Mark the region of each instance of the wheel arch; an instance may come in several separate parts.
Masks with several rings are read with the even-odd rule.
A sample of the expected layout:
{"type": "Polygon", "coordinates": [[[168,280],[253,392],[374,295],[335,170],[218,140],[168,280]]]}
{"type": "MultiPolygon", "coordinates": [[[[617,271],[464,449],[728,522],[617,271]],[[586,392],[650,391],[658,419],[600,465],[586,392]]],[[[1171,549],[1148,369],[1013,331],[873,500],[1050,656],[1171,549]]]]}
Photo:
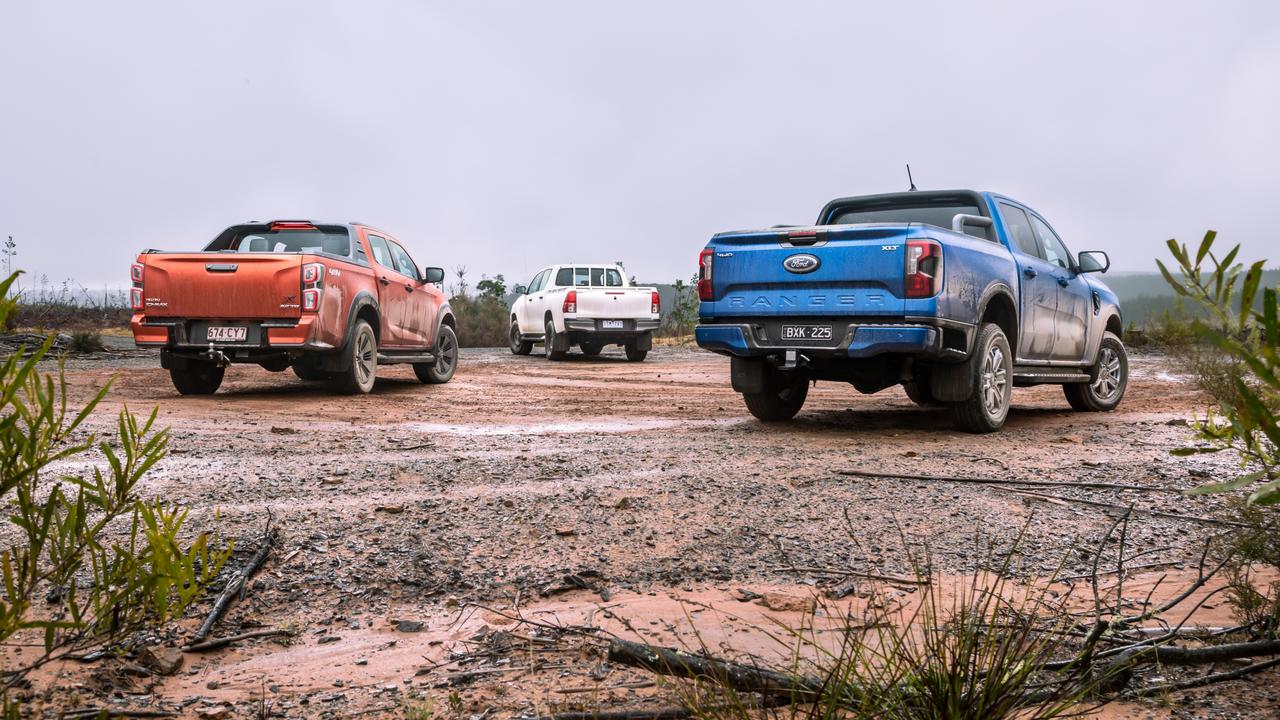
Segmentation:
{"type": "Polygon", "coordinates": [[[988,290],[983,299],[974,336],[976,339],[976,331],[984,322],[992,322],[999,326],[1008,340],[1011,350],[1016,356],[1018,347],[1019,329],[1019,324],[1017,312],[1017,305],[1009,288],[1003,285],[995,285],[988,290]]]}

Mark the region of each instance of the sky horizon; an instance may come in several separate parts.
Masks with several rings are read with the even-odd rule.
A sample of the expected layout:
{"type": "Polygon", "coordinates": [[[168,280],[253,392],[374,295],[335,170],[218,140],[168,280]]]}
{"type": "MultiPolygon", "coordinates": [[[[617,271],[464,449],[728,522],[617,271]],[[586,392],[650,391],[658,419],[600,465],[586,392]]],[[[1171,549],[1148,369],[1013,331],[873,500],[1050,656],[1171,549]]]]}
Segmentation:
{"type": "Polygon", "coordinates": [[[917,3],[901,7],[864,3],[418,3],[389,1],[360,4],[297,2],[209,5],[8,3],[0,11],[0,241],[12,234],[18,247],[14,268],[91,287],[124,286],[132,257],[145,248],[197,250],[231,223],[280,217],[369,222],[401,238],[420,265],[467,266],[469,282],[501,273],[512,286],[552,262],[624,262],[630,273],[651,282],[688,278],[707,239],[720,230],[811,222],[832,197],[905,190],[908,161],[920,189],[967,187],[1015,196],[1043,213],[1073,250],[1106,249],[1117,272],[1151,272],[1172,236],[1194,247],[1209,227],[1219,231],[1219,245],[1243,244],[1241,258],[1280,260],[1269,226],[1280,183],[1280,7],[1268,3],[1168,4],[917,3]]]}

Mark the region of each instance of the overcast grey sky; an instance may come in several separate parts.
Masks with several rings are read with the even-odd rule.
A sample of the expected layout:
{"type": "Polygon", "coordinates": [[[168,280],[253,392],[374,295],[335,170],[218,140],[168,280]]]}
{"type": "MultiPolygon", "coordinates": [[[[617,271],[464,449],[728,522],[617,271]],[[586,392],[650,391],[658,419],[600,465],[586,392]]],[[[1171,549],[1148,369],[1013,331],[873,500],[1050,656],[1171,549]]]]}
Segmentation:
{"type": "Polygon", "coordinates": [[[1120,270],[1150,270],[1169,236],[1195,242],[1209,226],[1247,247],[1243,257],[1280,256],[1275,213],[1280,197],[1280,4],[1272,2],[963,2],[361,2],[0,2],[0,236],[16,236],[19,267],[92,285],[124,283],[133,254],[144,248],[195,249],[235,221],[284,217],[367,221],[401,237],[419,262],[526,280],[540,265],[569,260],[623,261],[641,280],[664,281],[693,273],[700,246],[717,230],[810,221],[830,197],[906,189],[903,164],[910,161],[920,188],[973,187],[1012,194],[1046,214],[1073,250],[1107,249],[1120,270]]]}

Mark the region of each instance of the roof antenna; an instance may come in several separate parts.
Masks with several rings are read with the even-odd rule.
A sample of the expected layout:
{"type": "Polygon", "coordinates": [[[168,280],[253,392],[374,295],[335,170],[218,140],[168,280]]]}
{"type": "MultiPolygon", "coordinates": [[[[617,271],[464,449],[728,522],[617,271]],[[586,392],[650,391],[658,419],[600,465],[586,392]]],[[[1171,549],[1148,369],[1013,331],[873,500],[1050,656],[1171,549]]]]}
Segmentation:
{"type": "Polygon", "coordinates": [[[908,191],[916,191],[917,189],[914,183],[911,172],[910,165],[906,163],[906,168],[908,176],[910,186],[908,191]]]}

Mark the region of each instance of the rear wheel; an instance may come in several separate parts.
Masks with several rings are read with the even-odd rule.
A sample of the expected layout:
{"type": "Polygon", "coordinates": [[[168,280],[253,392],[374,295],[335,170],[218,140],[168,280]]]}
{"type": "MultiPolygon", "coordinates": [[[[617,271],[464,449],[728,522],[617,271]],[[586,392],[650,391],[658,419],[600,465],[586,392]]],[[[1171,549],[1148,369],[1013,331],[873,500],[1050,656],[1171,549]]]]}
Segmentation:
{"type": "Polygon", "coordinates": [[[522,339],[522,334],[517,321],[513,320],[509,332],[509,347],[512,353],[516,355],[529,355],[532,349],[533,343],[522,339]]]}
{"type": "Polygon", "coordinates": [[[553,322],[548,319],[545,324],[544,329],[544,349],[545,355],[548,360],[563,360],[567,354],[564,350],[556,350],[555,347],[557,335],[555,332],[553,322]]]}
{"type": "Polygon", "coordinates": [[[770,367],[765,369],[765,380],[763,392],[757,393],[742,393],[743,399],[748,409],[757,419],[768,422],[789,420],[797,414],[805,402],[809,385],[807,377],[798,372],[783,372],[770,367]]]}
{"type": "Polygon", "coordinates": [[[626,356],[629,361],[639,362],[644,360],[647,356],[648,350],[639,349],[634,341],[628,341],[624,347],[626,356]]]}
{"type": "Polygon", "coordinates": [[[195,361],[189,361],[181,368],[174,367],[170,369],[171,380],[179,393],[183,395],[210,395],[216,392],[224,378],[225,368],[211,362],[195,361]]]}
{"type": "Polygon", "coordinates": [[[348,394],[367,394],[372,390],[376,379],[377,363],[377,340],[370,325],[364,320],[357,320],[352,333],[351,341],[347,350],[349,363],[346,369],[331,376],[335,390],[348,394]]]}
{"type": "Polygon", "coordinates": [[[593,343],[580,343],[580,349],[583,355],[590,357],[598,356],[602,351],[604,345],[593,343]]]}
{"type": "Polygon", "coordinates": [[[952,404],[952,413],[955,424],[964,431],[974,433],[989,433],[1000,429],[1006,420],[1012,397],[1012,355],[1006,336],[995,323],[984,323],[980,328],[972,356],[968,359],[969,370],[972,374],[972,391],[968,399],[952,404]]]}
{"type": "Polygon", "coordinates": [[[1087,412],[1110,411],[1117,406],[1123,397],[1127,386],[1128,366],[1127,353],[1119,337],[1110,332],[1105,332],[1099,348],[1097,362],[1091,370],[1092,381],[1087,383],[1075,383],[1063,385],[1064,394],[1073,409],[1087,412]]]}
{"type": "Polygon", "coordinates": [[[447,325],[441,325],[437,345],[436,359],[434,363],[414,363],[413,367],[416,375],[420,381],[430,384],[440,384],[447,383],[452,377],[457,367],[459,352],[458,342],[453,328],[447,325]]]}

